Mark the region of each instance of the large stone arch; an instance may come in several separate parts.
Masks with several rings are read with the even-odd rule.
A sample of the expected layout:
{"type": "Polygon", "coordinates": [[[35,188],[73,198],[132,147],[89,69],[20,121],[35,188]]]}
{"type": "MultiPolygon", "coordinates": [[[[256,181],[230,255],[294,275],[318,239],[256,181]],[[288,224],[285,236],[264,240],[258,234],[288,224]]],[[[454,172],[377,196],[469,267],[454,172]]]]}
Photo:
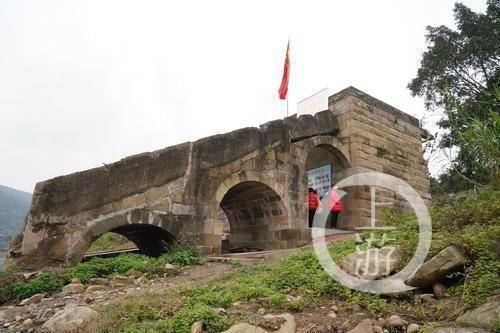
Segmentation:
{"type": "Polygon", "coordinates": [[[223,180],[214,193],[214,198],[210,203],[208,218],[204,223],[205,231],[212,233],[220,244],[222,237],[222,222],[217,217],[217,212],[222,209],[227,216],[231,229],[230,243],[232,247],[247,247],[257,249],[268,249],[281,248],[279,231],[290,228],[290,220],[288,216],[288,210],[284,201],[285,187],[277,182],[275,178],[264,173],[253,171],[246,171],[233,174],[223,180]]]}

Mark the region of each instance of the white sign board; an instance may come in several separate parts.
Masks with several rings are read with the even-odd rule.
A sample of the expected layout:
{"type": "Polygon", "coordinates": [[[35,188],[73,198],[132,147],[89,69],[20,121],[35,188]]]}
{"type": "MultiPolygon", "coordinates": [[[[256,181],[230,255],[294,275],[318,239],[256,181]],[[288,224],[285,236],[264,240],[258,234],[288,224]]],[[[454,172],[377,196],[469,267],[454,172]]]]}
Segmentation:
{"type": "Polygon", "coordinates": [[[309,97],[304,99],[297,103],[297,114],[300,115],[305,114],[309,114],[313,115],[318,112],[328,110],[328,88],[325,88],[309,97]]]}
{"type": "Polygon", "coordinates": [[[327,165],[307,171],[308,177],[308,186],[318,191],[318,196],[323,197],[328,194],[328,193],[331,188],[331,165],[327,165]]]}

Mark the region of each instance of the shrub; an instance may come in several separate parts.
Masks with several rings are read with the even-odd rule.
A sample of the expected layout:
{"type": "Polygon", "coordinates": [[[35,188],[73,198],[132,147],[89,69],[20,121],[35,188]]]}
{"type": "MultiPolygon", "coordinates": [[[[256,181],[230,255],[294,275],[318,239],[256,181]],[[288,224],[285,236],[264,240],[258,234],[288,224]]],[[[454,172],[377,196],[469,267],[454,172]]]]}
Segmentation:
{"type": "Polygon", "coordinates": [[[174,315],[169,321],[167,325],[170,329],[169,332],[180,333],[189,332],[192,324],[196,322],[202,322],[204,327],[204,332],[211,333],[217,333],[227,329],[230,323],[225,317],[215,312],[213,309],[206,305],[202,304],[196,304],[196,305],[184,308],[174,315]]]}
{"type": "Polygon", "coordinates": [[[9,287],[13,295],[18,299],[23,299],[28,298],[36,294],[46,292],[46,293],[58,291],[62,289],[64,282],[62,278],[56,276],[56,274],[52,272],[42,272],[39,276],[30,281],[26,283],[18,282],[13,284],[9,287]]]}
{"type": "Polygon", "coordinates": [[[162,255],[158,260],[162,263],[169,263],[180,267],[192,265],[199,265],[204,263],[204,260],[200,257],[199,253],[190,247],[174,247],[172,250],[162,255]]]}

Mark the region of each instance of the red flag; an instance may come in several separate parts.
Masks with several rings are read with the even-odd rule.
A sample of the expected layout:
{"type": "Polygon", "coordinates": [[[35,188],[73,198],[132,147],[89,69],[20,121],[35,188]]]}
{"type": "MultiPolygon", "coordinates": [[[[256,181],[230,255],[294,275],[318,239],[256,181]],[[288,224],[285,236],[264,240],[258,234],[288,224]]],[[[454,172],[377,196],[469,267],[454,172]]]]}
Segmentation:
{"type": "Polygon", "coordinates": [[[288,86],[290,70],[289,48],[289,43],[288,41],[286,55],[282,80],[278,93],[279,93],[279,98],[282,100],[286,99],[288,90],[288,86]]]}

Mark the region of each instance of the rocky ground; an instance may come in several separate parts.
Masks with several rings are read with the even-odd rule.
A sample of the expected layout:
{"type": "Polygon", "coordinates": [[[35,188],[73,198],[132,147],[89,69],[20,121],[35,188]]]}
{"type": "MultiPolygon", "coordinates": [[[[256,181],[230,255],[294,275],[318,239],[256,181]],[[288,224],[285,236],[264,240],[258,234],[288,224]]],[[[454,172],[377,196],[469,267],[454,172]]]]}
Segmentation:
{"type": "MultiPolygon", "coordinates": [[[[84,285],[75,280],[63,288],[62,292],[52,295],[37,294],[26,300],[0,308],[0,332],[92,332],[97,329],[95,324],[101,315],[100,311],[108,305],[126,297],[131,298],[147,295],[164,295],[167,290],[180,287],[200,285],[223,279],[236,267],[233,263],[211,262],[204,265],[186,267],[177,271],[172,267],[166,267],[165,276],[149,280],[136,271],[131,270],[127,276],[117,276],[111,279],[98,278],[92,279],[88,285],[84,285]]],[[[422,322],[404,309],[399,313],[382,311],[374,315],[358,304],[348,305],[337,299],[333,299],[327,304],[291,313],[271,310],[258,304],[265,304],[265,299],[259,302],[237,302],[229,309],[217,309],[222,315],[241,315],[251,318],[248,323],[235,325],[225,332],[232,333],[264,333],[268,332],[287,333],[295,332],[300,333],[345,332],[356,333],[379,332],[419,332],[422,322]]],[[[500,297],[496,297],[484,308],[468,314],[470,322],[480,322],[488,311],[498,313],[500,297]]],[[[488,329],[453,326],[432,331],[438,333],[449,333],[453,332],[468,333],[488,332],[488,329]]],[[[432,294],[422,294],[418,296],[432,309],[441,306],[437,296],[432,294]]],[[[203,323],[195,323],[190,330],[194,333],[203,332],[203,323]]]]}
{"type": "Polygon", "coordinates": [[[201,266],[191,266],[179,271],[174,275],[149,280],[144,278],[137,271],[135,278],[133,272],[127,276],[110,279],[93,279],[90,286],[85,286],[77,281],[66,286],[63,291],[51,296],[39,294],[16,304],[0,307],[0,332],[37,332],[42,331],[42,325],[61,310],[74,307],[89,307],[96,310],[101,306],[125,296],[133,296],[138,294],[162,292],[169,289],[192,284],[207,283],[223,274],[232,268],[230,264],[220,263],[208,263],[201,266]]]}

